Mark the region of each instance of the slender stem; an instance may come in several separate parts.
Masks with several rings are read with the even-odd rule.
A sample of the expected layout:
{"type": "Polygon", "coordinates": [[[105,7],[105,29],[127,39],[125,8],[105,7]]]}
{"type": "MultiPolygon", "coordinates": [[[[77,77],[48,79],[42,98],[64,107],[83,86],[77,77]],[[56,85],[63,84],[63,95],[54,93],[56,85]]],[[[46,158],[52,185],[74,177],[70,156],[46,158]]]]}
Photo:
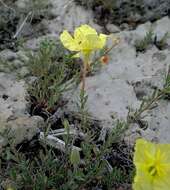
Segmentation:
{"type": "Polygon", "coordinates": [[[160,99],[161,99],[164,94],[163,92],[160,92],[155,98],[151,99],[148,103],[144,105],[144,107],[139,108],[139,109],[134,115],[133,119],[136,121],[140,118],[141,114],[150,109],[154,103],[155,103],[160,99]]]}
{"type": "Polygon", "coordinates": [[[85,91],[85,82],[87,73],[88,63],[89,62],[88,59],[89,61],[88,57],[85,57],[84,59],[82,73],[82,83],[81,90],[84,91],[85,91]]]}
{"type": "Polygon", "coordinates": [[[107,55],[118,43],[119,42],[115,43],[110,47],[111,48],[106,49],[104,53],[98,57],[93,61],[93,64],[99,61],[100,61],[101,57],[107,55]]]}

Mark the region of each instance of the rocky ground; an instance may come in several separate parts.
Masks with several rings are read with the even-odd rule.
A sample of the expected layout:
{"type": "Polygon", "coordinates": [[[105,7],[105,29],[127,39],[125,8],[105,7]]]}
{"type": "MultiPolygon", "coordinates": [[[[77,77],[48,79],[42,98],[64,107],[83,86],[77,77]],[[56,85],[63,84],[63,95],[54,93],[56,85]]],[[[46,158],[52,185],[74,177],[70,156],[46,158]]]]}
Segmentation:
{"type": "Polygon", "coordinates": [[[114,28],[113,24],[117,25],[122,29],[130,28],[134,28],[138,25],[148,21],[152,22],[161,18],[164,16],[169,15],[169,11],[170,1],[168,0],[148,0],[150,1],[144,0],[121,0],[123,1],[115,0],[107,0],[103,1],[87,0],[86,1],[82,0],[76,0],[77,3],[83,5],[88,8],[92,8],[95,13],[95,17],[98,21],[103,23],[105,27],[106,30],[112,30],[112,28],[114,28]]]}
{"type": "MultiPolygon", "coordinates": [[[[87,78],[86,90],[88,97],[87,105],[89,113],[98,120],[102,122],[103,127],[113,128],[115,120],[119,119],[123,121],[127,121],[129,114],[129,110],[136,111],[134,110],[139,109],[143,98],[150,97],[155,89],[160,90],[164,88],[166,82],[165,78],[169,71],[170,55],[170,38],[168,37],[161,48],[154,43],[150,43],[143,51],[137,51],[136,42],[144,39],[148,31],[152,29],[153,33],[151,38],[160,42],[166,33],[170,33],[170,19],[165,13],[169,1],[164,1],[161,5],[157,7],[156,1],[147,1],[154,8],[152,13],[149,8],[149,16],[145,15],[144,20],[146,23],[138,25],[136,29],[130,30],[127,29],[122,31],[120,28],[112,23],[109,23],[105,26],[97,24],[94,12],[85,8],[70,0],[51,0],[47,16],[41,19],[39,23],[34,25],[30,25],[29,20],[24,22],[22,18],[13,32],[18,37],[26,38],[22,45],[25,48],[20,48],[16,50],[4,46],[0,54],[0,59],[8,62],[11,66],[15,67],[15,71],[11,71],[3,65],[0,66],[0,132],[2,133],[8,129],[10,137],[14,139],[14,145],[30,140],[38,134],[44,123],[43,119],[38,116],[30,116],[28,99],[27,86],[24,77],[28,74],[28,70],[24,63],[28,58],[23,49],[26,48],[36,51],[40,41],[47,37],[57,40],[61,31],[65,29],[73,31],[75,27],[85,23],[90,25],[95,28],[100,32],[105,32],[106,26],[108,31],[120,38],[120,43],[109,53],[109,63],[93,75],[87,78]],[[158,9],[160,12],[159,17],[165,16],[156,20],[155,15],[158,9]],[[21,79],[17,78],[19,73],[21,79]],[[163,7],[161,13],[160,6],[163,7]],[[19,30],[19,35],[15,32],[19,30]],[[150,19],[152,15],[154,19],[150,19]]],[[[136,139],[142,137],[157,142],[170,143],[170,103],[168,99],[161,98],[152,109],[145,110],[146,117],[140,122],[132,122],[123,139],[127,145],[133,146],[136,139]],[[140,123],[144,124],[144,128],[140,123]]],[[[76,111],[75,105],[77,90],[73,96],[68,93],[64,97],[69,100],[68,104],[62,109],[68,112],[76,111]]],[[[17,8],[21,9],[27,7],[27,0],[19,0],[15,2],[17,8]]],[[[0,136],[0,151],[6,144],[6,139],[0,136]]],[[[112,43],[109,40],[108,44],[112,43]]]]}
{"type": "MultiPolygon", "coordinates": [[[[170,20],[167,16],[163,18],[153,23],[149,22],[138,26],[136,30],[128,31],[115,31],[114,35],[120,37],[121,41],[119,45],[111,51],[109,64],[103,68],[100,72],[87,79],[88,106],[90,113],[99,119],[105,120],[108,123],[112,122],[112,116],[127,120],[126,119],[129,107],[134,109],[138,108],[141,103],[141,98],[148,95],[155,88],[163,88],[165,81],[165,75],[167,74],[170,60],[169,47],[170,44],[168,38],[166,49],[160,50],[155,46],[150,46],[146,52],[136,53],[135,40],[143,39],[148,31],[152,28],[155,34],[159,39],[163,37],[166,32],[170,32],[170,20]]],[[[99,31],[102,31],[102,26],[95,24],[92,12],[88,11],[72,2],[66,1],[58,2],[57,0],[51,2],[52,6],[50,14],[53,14],[54,19],[49,20],[45,19],[40,22],[44,23],[48,29],[46,34],[37,38],[29,39],[25,44],[25,46],[35,50],[40,40],[46,36],[53,36],[54,38],[58,38],[59,33],[64,29],[71,31],[77,26],[84,23],[89,24],[94,27],[99,31]]],[[[0,116],[6,121],[16,120],[21,117],[29,117],[29,114],[27,113],[26,90],[25,82],[22,80],[18,80],[14,77],[15,73],[8,74],[1,72],[0,78],[1,86],[1,103],[0,116]]],[[[168,101],[162,100],[157,108],[151,111],[150,115],[147,119],[149,128],[141,133],[145,136],[145,133],[151,141],[155,137],[162,142],[169,142],[170,139],[168,135],[170,117],[168,114],[169,105],[168,101]]],[[[10,50],[6,49],[0,52],[0,57],[4,60],[10,61],[11,65],[15,65],[18,69],[17,71],[24,75],[27,71],[22,62],[24,61],[24,54],[21,50],[17,52],[13,52],[10,50]]],[[[17,6],[24,6],[24,1],[18,1],[17,6]]],[[[111,124],[106,124],[110,127],[111,127],[111,124]]],[[[39,118],[37,121],[42,119],[39,118]]],[[[36,129],[37,124],[35,126],[36,129]]]]}

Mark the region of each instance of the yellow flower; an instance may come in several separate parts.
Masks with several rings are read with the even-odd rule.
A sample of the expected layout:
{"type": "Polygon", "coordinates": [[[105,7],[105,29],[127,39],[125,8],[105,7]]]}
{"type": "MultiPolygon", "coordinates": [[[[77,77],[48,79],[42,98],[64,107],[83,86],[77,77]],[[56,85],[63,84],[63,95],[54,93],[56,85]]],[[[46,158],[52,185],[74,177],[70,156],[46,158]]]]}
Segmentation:
{"type": "Polygon", "coordinates": [[[134,159],[134,163],[136,167],[136,175],[134,180],[133,189],[136,190],[170,190],[170,144],[155,144],[142,139],[138,139],[136,143],[135,150],[134,159]]]}
{"type": "Polygon", "coordinates": [[[79,53],[75,55],[80,58],[81,52],[83,56],[88,56],[94,51],[101,49],[105,46],[107,37],[107,35],[103,34],[98,35],[95,29],[91,28],[90,26],[85,24],[86,25],[81,25],[81,26],[75,29],[73,38],[68,32],[69,31],[64,30],[62,34],[60,35],[60,39],[64,46],[66,48],[72,51],[78,52],[79,53]]]}

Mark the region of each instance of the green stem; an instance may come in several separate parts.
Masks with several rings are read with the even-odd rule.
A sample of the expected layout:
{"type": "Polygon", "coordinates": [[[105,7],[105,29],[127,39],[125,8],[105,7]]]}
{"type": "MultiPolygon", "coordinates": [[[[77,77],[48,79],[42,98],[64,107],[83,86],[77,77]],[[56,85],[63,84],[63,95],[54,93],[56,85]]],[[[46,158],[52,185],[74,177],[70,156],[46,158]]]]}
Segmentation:
{"type": "Polygon", "coordinates": [[[133,118],[136,122],[138,119],[139,119],[142,114],[143,113],[151,108],[154,103],[155,103],[160,99],[161,99],[164,94],[165,93],[161,92],[159,93],[158,94],[158,95],[152,99],[142,107],[140,108],[139,109],[134,115],[133,118]]]}
{"type": "Polygon", "coordinates": [[[83,66],[82,73],[82,83],[81,90],[84,91],[85,91],[85,86],[86,84],[85,83],[87,72],[89,61],[89,56],[85,55],[87,56],[84,56],[83,66]]]}
{"type": "Polygon", "coordinates": [[[82,83],[81,90],[84,91],[85,91],[85,82],[87,70],[87,64],[85,63],[83,64],[82,77],[82,83]]]}

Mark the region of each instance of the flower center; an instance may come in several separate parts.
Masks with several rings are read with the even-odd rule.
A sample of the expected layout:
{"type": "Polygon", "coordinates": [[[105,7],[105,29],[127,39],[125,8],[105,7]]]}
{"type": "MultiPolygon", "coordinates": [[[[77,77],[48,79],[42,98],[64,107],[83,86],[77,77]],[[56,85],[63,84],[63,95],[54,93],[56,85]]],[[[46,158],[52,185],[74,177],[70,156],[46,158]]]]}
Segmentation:
{"type": "Polygon", "coordinates": [[[155,166],[150,166],[148,169],[149,174],[152,176],[156,176],[158,172],[157,171],[157,170],[155,166]]]}

